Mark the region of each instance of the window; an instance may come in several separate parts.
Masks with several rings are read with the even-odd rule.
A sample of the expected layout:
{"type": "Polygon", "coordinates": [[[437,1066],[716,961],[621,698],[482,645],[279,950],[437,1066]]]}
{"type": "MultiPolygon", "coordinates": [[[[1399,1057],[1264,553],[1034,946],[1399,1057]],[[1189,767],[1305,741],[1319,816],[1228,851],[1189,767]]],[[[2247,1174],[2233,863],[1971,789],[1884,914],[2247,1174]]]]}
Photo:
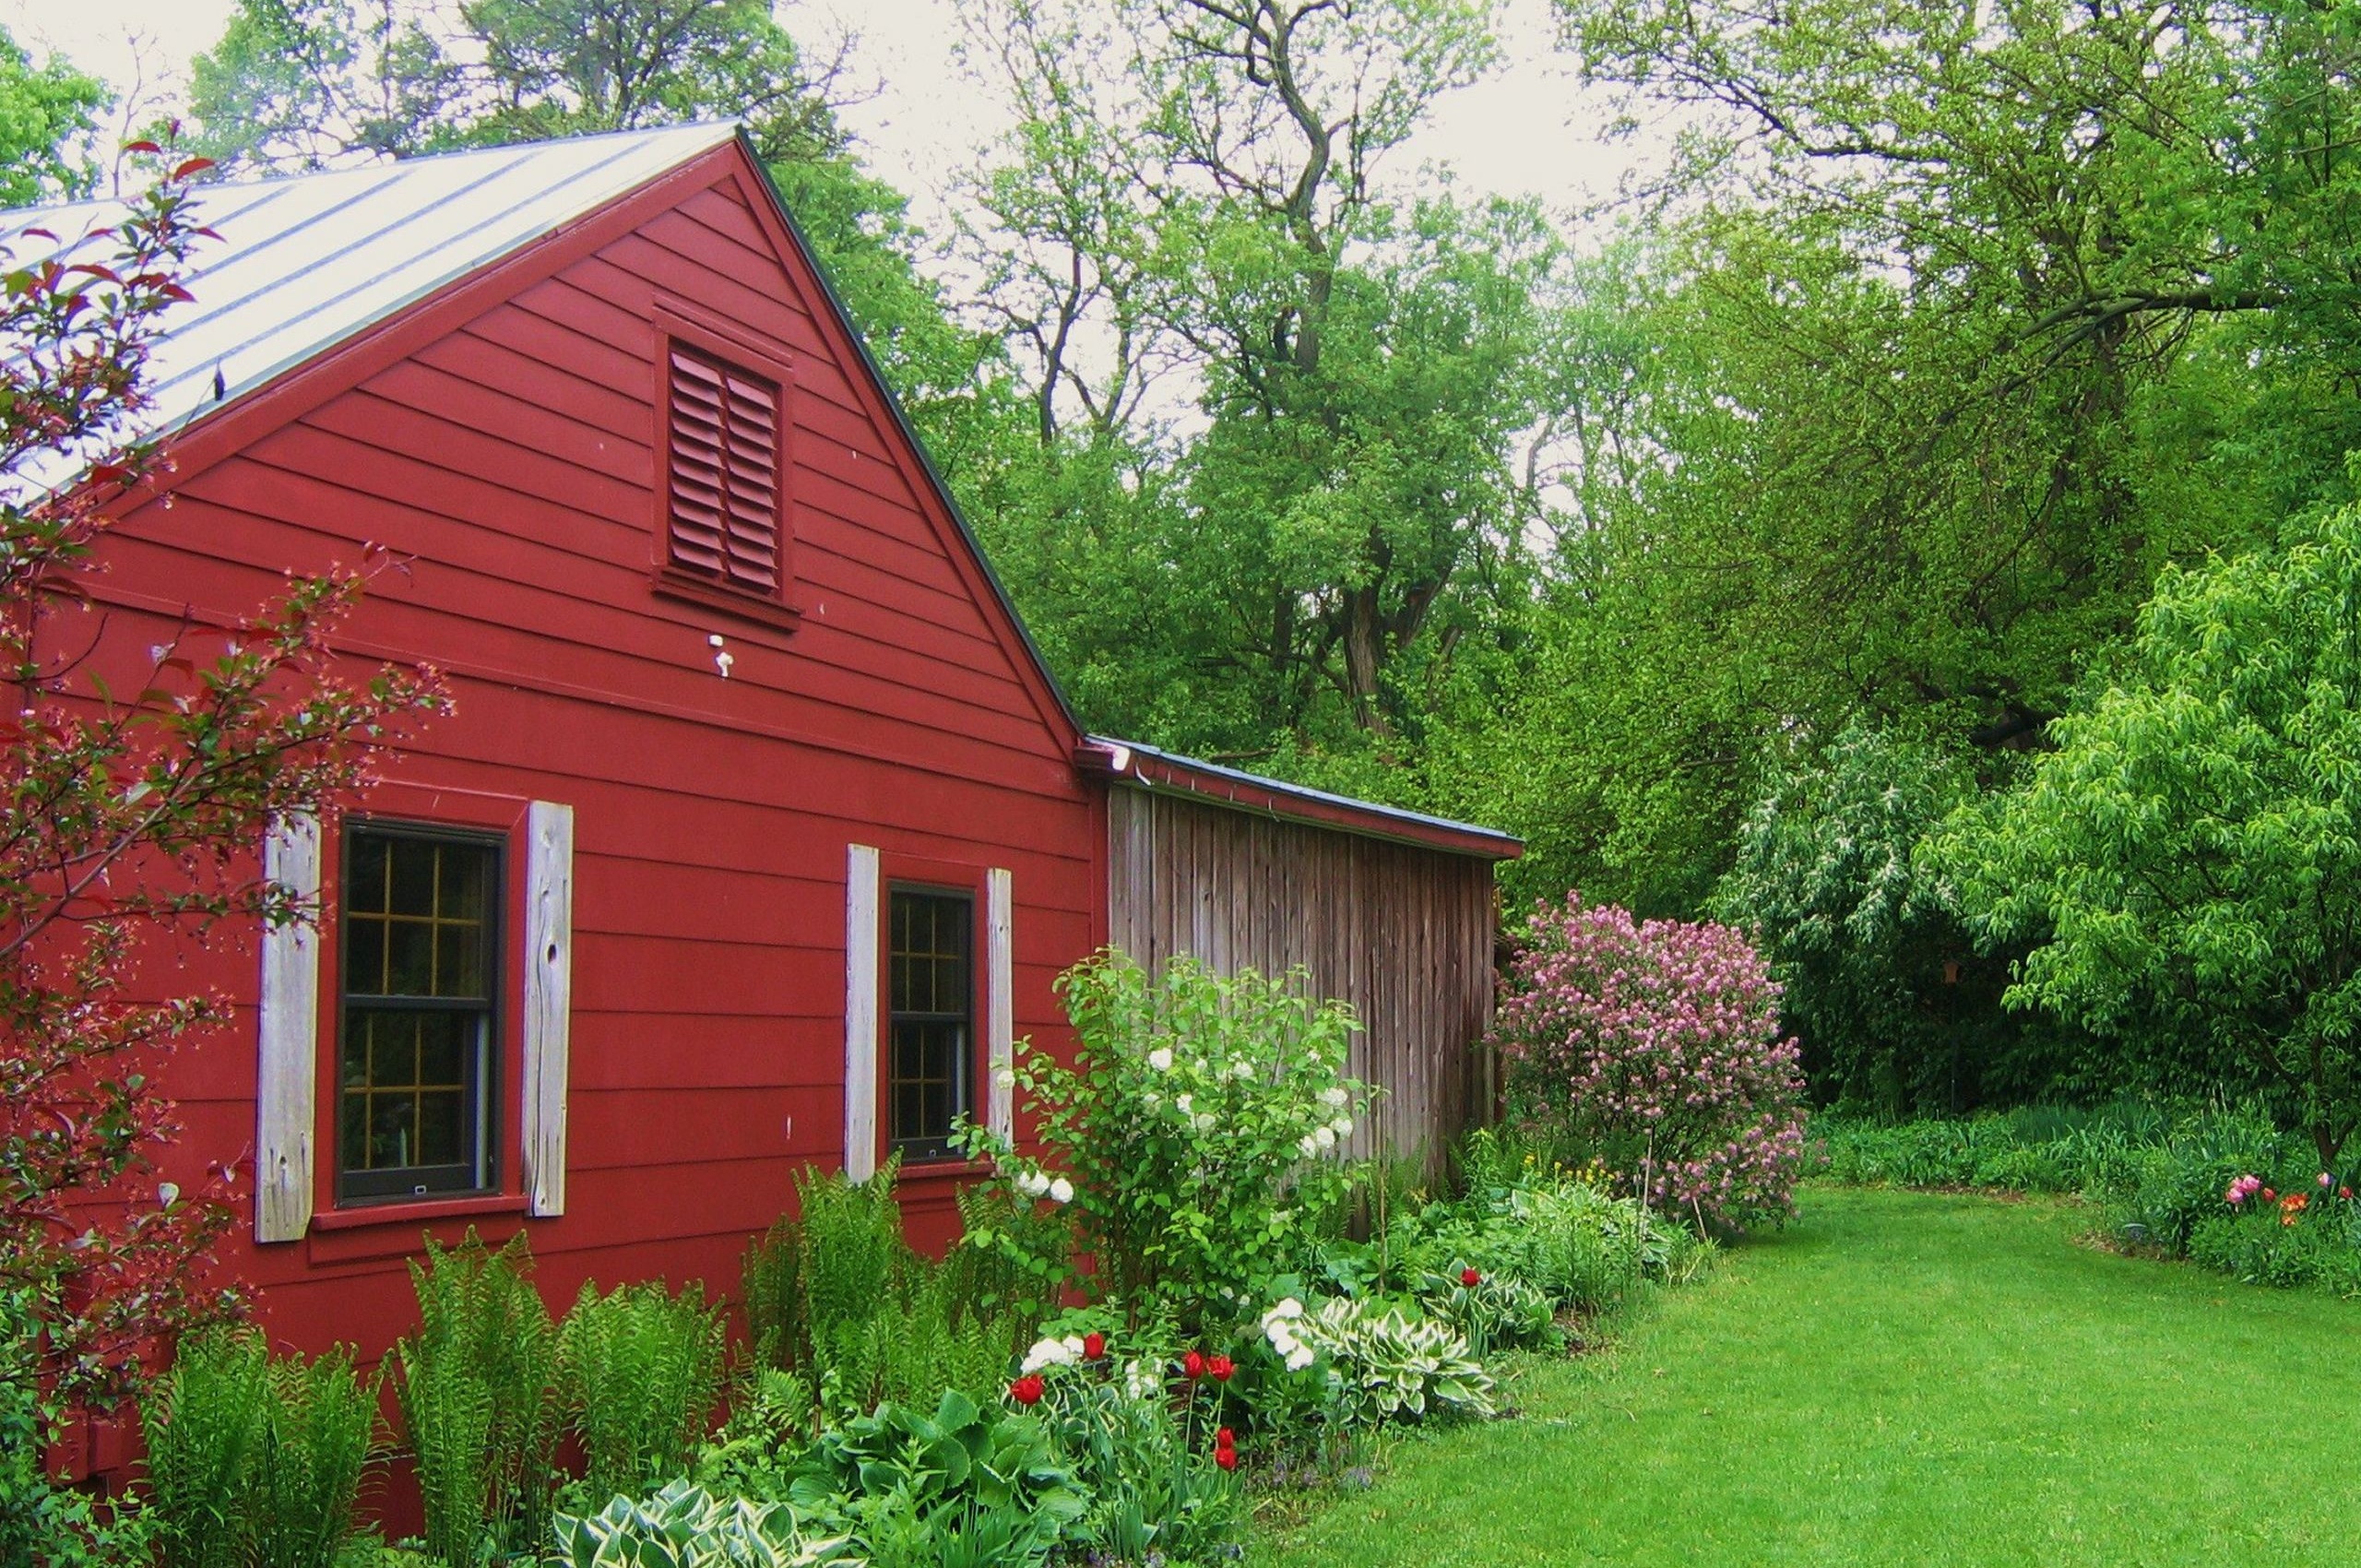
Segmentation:
{"type": "Polygon", "coordinates": [[[768,598],[777,598],[781,581],[779,396],[777,384],[675,341],[670,348],[669,567],[692,577],[768,598]]]}
{"type": "Polygon", "coordinates": [[[889,902],[889,1012],[886,1080],[889,1146],[908,1159],[939,1158],[953,1153],[950,1138],[955,1120],[971,1112],[974,1073],[973,897],[964,893],[894,888],[889,902]]]}
{"type": "Polygon", "coordinates": [[[487,1190],[493,1182],[490,1109],[499,974],[500,845],[483,837],[357,824],[347,834],[344,852],[337,1170],[339,1200],[487,1190]]]}

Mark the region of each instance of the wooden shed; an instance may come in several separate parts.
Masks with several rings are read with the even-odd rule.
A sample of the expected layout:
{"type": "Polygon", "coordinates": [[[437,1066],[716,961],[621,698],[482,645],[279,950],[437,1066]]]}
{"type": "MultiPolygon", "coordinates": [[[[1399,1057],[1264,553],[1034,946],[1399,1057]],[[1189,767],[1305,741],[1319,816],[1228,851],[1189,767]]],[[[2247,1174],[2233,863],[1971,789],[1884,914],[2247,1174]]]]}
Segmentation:
{"type": "MultiPolygon", "coordinates": [[[[259,863],[318,900],[322,922],[160,965],[153,989],[208,986],[234,1003],[239,1027],[199,1041],[163,1070],[188,1132],[160,1172],[194,1189],[209,1163],[234,1164],[253,1187],[252,1218],[221,1252],[276,1338],[313,1351],[348,1341],[374,1359],[412,1321],[406,1269],[422,1236],[529,1234],[547,1294],[650,1277],[731,1290],[744,1240],[777,1217],[806,1161],[867,1170],[896,1153],[916,1236],[946,1235],[967,1165],[944,1135],[961,1116],[1025,1134],[991,1069],[1019,1035],[1069,1048],[1053,979],[1111,939],[1153,960],[1192,950],[1220,965],[1306,966],[1317,989],[1352,1001],[1370,1025],[1359,1072],[1390,1090],[1380,1128],[1408,1146],[1457,1127],[1472,1101],[1466,1054],[1490,1004],[1491,861],[1516,849],[1505,837],[1276,783],[1083,733],[748,144],[729,126],[694,126],[465,153],[201,192],[196,215],[216,232],[152,361],[158,429],[170,430],[172,466],[105,537],[89,587],[103,670],[193,626],[231,634],[287,579],[383,551],[393,557],[336,645],[350,674],[390,659],[440,667],[457,708],[408,741],[346,821],[283,823],[259,863]]],[[[99,204],[0,215],[0,245],[19,261],[115,218],[99,204]]]]}
{"type": "Polygon", "coordinates": [[[1375,1112],[1354,1134],[1352,1148],[1437,1159],[1461,1130],[1488,1115],[1496,1091],[1492,1060],[1479,1046],[1492,1015],[1497,915],[1494,862],[1519,854],[1519,841],[1502,833],[1263,778],[1136,743],[1095,737],[1088,754],[1108,780],[1108,939],[1153,968],[1175,954],[1191,954],[1226,974],[1248,968],[1273,976],[1301,968],[1313,994],[1349,1002],[1364,1025],[1354,1047],[1353,1075],[1382,1089],[1375,1112]]]}

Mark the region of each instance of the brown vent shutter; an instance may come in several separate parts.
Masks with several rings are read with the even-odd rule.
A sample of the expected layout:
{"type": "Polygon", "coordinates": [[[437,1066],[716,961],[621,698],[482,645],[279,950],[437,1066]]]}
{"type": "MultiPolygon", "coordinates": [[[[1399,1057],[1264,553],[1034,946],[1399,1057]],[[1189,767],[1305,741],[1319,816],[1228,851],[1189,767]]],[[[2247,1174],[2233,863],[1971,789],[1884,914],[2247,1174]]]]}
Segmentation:
{"type": "Polygon", "coordinates": [[[734,587],[775,596],[779,588],[778,400],[777,385],[676,343],[670,350],[670,559],[673,567],[734,587]]]}

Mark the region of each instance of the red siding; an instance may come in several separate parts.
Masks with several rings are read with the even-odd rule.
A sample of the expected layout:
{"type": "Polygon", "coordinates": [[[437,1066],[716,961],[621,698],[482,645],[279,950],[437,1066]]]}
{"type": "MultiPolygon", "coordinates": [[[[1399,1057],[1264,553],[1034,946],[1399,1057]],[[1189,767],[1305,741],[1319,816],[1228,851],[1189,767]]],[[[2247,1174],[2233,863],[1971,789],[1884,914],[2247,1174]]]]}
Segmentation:
{"type": "MultiPolygon", "coordinates": [[[[412,816],[436,800],[493,816],[541,798],[576,809],[575,937],[568,1212],[561,1218],[476,1218],[490,1237],[527,1225],[553,1305],[587,1278],[668,1277],[732,1293],[742,1242],[780,1211],[798,1165],[841,1158],[846,845],[1014,873],[1017,1034],[1061,1039],[1050,978],[1088,951],[1103,926],[1103,804],[1071,764],[1076,738],[888,418],[804,264],[784,254],[763,193],[734,146],[701,161],[710,178],[662,183],[663,206],[502,267],[193,433],[175,504],[135,514],[107,552],[111,634],[142,648],[187,605],[203,616],[243,612],[281,580],[383,546],[407,564],[380,576],[340,645],[357,659],[428,660],[448,672],[457,712],[427,727],[391,766],[385,810],[412,816]],[[793,631],[655,595],[659,302],[719,319],[792,368],[787,513],[794,538],[793,631]],[[735,659],[724,681],[706,640],[718,632],[735,659]]],[[[257,1248],[243,1229],[223,1265],[257,1286],[273,1335],[309,1350],[348,1339],[374,1358],[411,1319],[406,1266],[421,1221],[350,1225],[323,1200],[325,1221],[303,1242],[257,1248]]],[[[252,1028],[208,1039],[172,1071],[190,1126],[189,1162],[236,1156],[254,1137],[252,1028]]],[[[255,968],[250,946],[192,969],[250,1002],[255,968]]],[[[913,1230],[940,1234],[948,1222],[947,1183],[913,1182],[913,1230]]],[[[507,1189],[516,1191],[514,1070],[504,1084],[507,1189]]]]}

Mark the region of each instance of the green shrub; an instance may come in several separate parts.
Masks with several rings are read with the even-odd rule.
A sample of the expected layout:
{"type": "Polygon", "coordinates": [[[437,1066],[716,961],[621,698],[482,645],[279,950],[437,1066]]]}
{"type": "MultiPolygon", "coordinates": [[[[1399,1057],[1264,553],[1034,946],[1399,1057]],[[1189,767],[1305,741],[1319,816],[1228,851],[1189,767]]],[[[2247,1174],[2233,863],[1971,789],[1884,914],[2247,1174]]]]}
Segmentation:
{"type": "Polygon", "coordinates": [[[1417,1288],[1420,1303],[1433,1318],[1457,1331],[1467,1342],[1472,1355],[1479,1360],[1496,1349],[1561,1344],[1563,1337],[1555,1325],[1551,1299],[1546,1290],[1510,1273],[1487,1273],[1465,1265],[1423,1276],[1417,1288]],[[1477,1275],[1474,1285],[1465,1281],[1470,1271],[1477,1275]]]}
{"type": "Polygon", "coordinates": [[[1368,1089],[1342,1075],[1355,1023],[1347,1007],[1311,1001],[1300,975],[1271,979],[1249,970],[1227,978],[1189,958],[1170,959],[1155,977],[1112,950],[1065,973],[1059,983],[1079,1040],[1072,1066],[1024,1047],[1014,1073],[1038,1117],[1038,1135],[1060,1176],[1034,1169],[979,1131],[970,1146],[995,1155],[1026,1196],[1073,1204],[1080,1245],[1096,1262],[1091,1285],[1141,1315],[1169,1314],[1187,1327],[1227,1323],[1237,1302],[1270,1278],[1309,1267],[1347,1186],[1335,1151],[1363,1114],[1368,1089]]]}
{"type": "Polygon", "coordinates": [[[310,1362],[298,1356],[274,1361],[257,1336],[217,1331],[187,1339],[142,1406],[148,1506],[165,1568],[332,1568],[355,1536],[355,1504],[375,1424],[376,1383],[358,1378],[349,1351],[340,1348],[310,1362]]]}
{"type": "Polygon", "coordinates": [[[891,1405],[824,1433],[803,1459],[789,1496],[799,1511],[832,1533],[842,1533],[875,1562],[934,1561],[925,1551],[975,1548],[973,1522],[981,1514],[997,1515],[1014,1527],[995,1538],[1009,1567],[1043,1561],[1086,1515],[1089,1503],[1052,1448],[1041,1422],[1032,1417],[988,1411],[962,1394],[946,1392],[930,1413],[891,1405]]]}
{"type": "Polygon", "coordinates": [[[564,1429],[555,1376],[555,1331],[546,1307],[531,1283],[529,1248],[521,1231],[494,1253],[471,1229],[458,1248],[445,1249],[428,1238],[425,1262],[409,1266],[421,1318],[418,1329],[395,1346],[399,1408],[421,1486],[426,1550],[452,1563],[474,1564],[489,1550],[537,1550],[546,1541],[558,1475],[554,1457],[564,1429]]]}
{"type": "Polygon", "coordinates": [[[46,1465],[48,1451],[63,1433],[62,1412],[42,1387],[38,1357],[41,1315],[32,1292],[20,1289],[0,1289],[0,1563],[11,1568],[111,1568],[114,1564],[145,1561],[148,1551],[151,1521],[132,1510],[115,1508],[53,1478],[46,1465]]]}
{"type": "Polygon", "coordinates": [[[557,1363],[564,1404],[579,1439],[584,1459],[583,1489],[592,1497],[638,1493],[687,1475],[693,1456],[708,1432],[722,1393],[725,1331],[718,1310],[706,1305],[700,1287],[692,1284],[675,1298],[658,1281],[624,1286],[603,1297],[587,1281],[557,1334],[557,1363]]]}

